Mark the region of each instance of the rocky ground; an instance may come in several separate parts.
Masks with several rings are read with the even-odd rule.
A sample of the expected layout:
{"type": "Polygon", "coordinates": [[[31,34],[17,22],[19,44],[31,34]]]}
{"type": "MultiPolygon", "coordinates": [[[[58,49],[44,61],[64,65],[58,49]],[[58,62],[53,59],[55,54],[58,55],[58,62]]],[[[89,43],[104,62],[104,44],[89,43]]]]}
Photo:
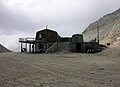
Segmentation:
{"type": "Polygon", "coordinates": [[[71,53],[63,54],[65,53],[53,54],[36,54],[18,53],[12,53],[14,52],[6,53],[0,53],[0,87],[120,87],[120,49],[116,48],[107,48],[107,49],[100,53],[94,54],[87,54],[75,53],[71,53]]]}

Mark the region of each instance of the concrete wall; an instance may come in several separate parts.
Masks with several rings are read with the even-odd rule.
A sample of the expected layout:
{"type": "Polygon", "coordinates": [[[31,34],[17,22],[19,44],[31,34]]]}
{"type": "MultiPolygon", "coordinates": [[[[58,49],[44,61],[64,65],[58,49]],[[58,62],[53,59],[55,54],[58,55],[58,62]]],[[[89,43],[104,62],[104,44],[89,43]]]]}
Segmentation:
{"type": "Polygon", "coordinates": [[[76,52],[76,44],[74,43],[75,44],[71,44],[71,52],[76,52]]]}

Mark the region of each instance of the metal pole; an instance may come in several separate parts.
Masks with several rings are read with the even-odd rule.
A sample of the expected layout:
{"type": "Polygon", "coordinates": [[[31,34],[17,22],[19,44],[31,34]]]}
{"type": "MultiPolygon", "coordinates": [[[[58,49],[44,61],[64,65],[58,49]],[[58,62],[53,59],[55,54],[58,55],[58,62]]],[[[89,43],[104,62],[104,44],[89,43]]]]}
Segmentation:
{"type": "Polygon", "coordinates": [[[57,34],[57,53],[59,50],[59,45],[58,47],[59,43],[59,39],[57,34]]]}
{"type": "Polygon", "coordinates": [[[99,45],[99,25],[97,21],[97,41],[99,45]]]}
{"type": "Polygon", "coordinates": [[[47,26],[46,24],[46,28],[47,30],[47,26]]]}
{"type": "MultiPolygon", "coordinates": [[[[27,51],[27,44],[26,42],[25,49],[26,47],[26,53],[27,51]]],[[[27,37],[26,40],[27,42],[27,37]]]]}
{"type": "Polygon", "coordinates": [[[27,42],[25,47],[26,49],[26,53],[27,51],[27,42]]]}
{"type": "Polygon", "coordinates": [[[21,41],[21,54],[23,51],[23,45],[21,41]]]}
{"type": "Polygon", "coordinates": [[[34,54],[34,42],[32,45],[32,51],[34,54]]]}
{"type": "Polygon", "coordinates": [[[31,54],[31,42],[29,45],[29,51],[31,54]]]}

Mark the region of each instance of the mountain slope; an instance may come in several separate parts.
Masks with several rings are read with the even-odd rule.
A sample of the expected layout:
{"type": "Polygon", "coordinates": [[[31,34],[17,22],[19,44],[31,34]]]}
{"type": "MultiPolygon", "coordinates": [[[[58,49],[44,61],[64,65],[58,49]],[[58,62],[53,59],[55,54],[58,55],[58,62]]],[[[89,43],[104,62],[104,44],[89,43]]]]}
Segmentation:
{"type": "Polygon", "coordinates": [[[100,41],[100,42],[105,44],[106,43],[112,43],[112,44],[117,41],[120,40],[120,9],[118,9],[118,10],[114,12],[104,16],[97,21],[89,25],[87,29],[86,27],[86,29],[82,34],[84,35],[84,39],[85,41],[89,41],[96,38],[97,36],[96,31],[97,33],[97,24],[98,22],[99,31],[100,37],[99,35],[100,41]]]}
{"type": "Polygon", "coordinates": [[[0,53],[8,52],[12,52],[0,44],[0,53]]]}

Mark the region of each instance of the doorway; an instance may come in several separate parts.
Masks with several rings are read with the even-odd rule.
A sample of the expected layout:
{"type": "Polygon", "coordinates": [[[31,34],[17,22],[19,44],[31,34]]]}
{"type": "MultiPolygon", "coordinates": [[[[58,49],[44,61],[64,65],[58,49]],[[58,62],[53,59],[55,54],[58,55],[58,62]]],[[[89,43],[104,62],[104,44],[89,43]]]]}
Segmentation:
{"type": "Polygon", "coordinates": [[[81,53],[81,43],[76,43],[76,52],[81,53]]]}

